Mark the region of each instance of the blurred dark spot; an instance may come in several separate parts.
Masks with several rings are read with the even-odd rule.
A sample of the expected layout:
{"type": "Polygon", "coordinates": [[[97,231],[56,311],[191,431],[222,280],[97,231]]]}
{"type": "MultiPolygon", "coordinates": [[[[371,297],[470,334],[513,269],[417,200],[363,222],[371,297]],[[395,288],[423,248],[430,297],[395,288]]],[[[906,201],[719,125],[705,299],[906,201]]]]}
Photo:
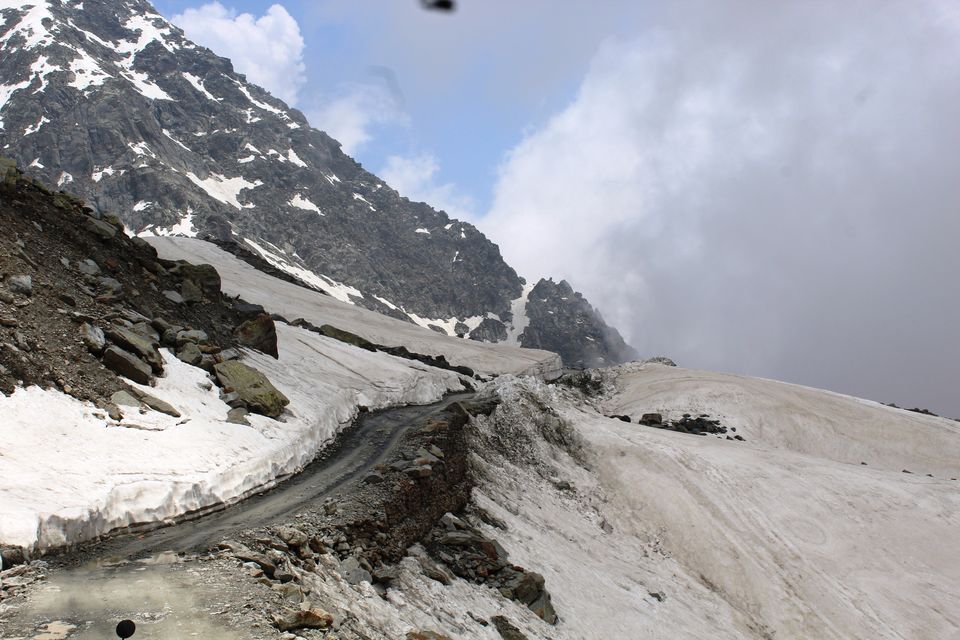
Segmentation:
{"type": "Polygon", "coordinates": [[[453,0],[421,0],[422,5],[428,10],[445,11],[453,11],[455,8],[455,4],[453,0]]]}
{"type": "Polygon", "coordinates": [[[116,628],[116,635],[122,639],[127,639],[134,635],[136,627],[134,622],[128,619],[120,621],[116,628]]]}

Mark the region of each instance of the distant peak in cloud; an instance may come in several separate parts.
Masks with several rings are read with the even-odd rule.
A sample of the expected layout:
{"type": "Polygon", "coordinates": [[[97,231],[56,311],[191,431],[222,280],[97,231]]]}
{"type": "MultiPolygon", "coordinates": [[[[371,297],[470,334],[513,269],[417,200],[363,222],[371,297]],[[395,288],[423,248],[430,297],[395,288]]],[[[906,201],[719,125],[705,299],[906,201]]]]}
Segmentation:
{"type": "Polygon", "coordinates": [[[193,8],[189,8],[172,17],[171,21],[184,30],[189,38],[222,56],[229,58],[237,71],[246,75],[248,80],[266,89],[292,106],[297,105],[300,90],[306,81],[303,59],[304,42],[297,22],[281,4],[272,4],[260,18],[248,13],[239,13],[215,1],[193,8]]]}

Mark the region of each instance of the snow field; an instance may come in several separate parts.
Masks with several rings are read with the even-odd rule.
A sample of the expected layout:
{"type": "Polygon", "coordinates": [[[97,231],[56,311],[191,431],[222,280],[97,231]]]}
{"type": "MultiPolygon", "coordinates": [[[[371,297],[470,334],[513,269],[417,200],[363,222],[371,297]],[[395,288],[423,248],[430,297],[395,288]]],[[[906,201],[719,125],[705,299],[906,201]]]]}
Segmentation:
{"type": "Polygon", "coordinates": [[[504,344],[487,344],[442,335],[433,331],[343,302],[290,283],[281,281],[261,272],[212,244],[196,239],[175,237],[146,238],[165,259],[181,259],[212,264],[221,275],[223,290],[230,295],[240,295],[248,302],[261,304],[271,311],[290,319],[303,318],[318,326],[327,323],[357,334],[373,342],[390,346],[403,345],[413,352],[434,355],[444,355],[451,364],[468,366],[481,374],[530,374],[553,378],[561,373],[560,357],[551,352],[520,348],[504,344]]]}

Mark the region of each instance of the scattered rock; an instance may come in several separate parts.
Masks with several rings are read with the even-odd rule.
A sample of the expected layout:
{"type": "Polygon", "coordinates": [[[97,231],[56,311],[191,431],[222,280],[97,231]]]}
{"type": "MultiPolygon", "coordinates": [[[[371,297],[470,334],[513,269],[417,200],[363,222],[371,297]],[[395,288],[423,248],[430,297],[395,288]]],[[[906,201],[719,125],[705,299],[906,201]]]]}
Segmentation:
{"type": "Polygon", "coordinates": [[[248,414],[248,410],[243,407],[237,407],[228,411],[227,416],[227,422],[241,425],[250,426],[250,424],[246,417],[248,414]]]}
{"type": "Polygon", "coordinates": [[[139,399],[124,389],[111,394],[110,400],[114,405],[123,406],[140,407],[141,403],[139,399]]]}
{"type": "Polygon", "coordinates": [[[262,373],[238,361],[228,361],[214,365],[214,371],[222,387],[231,389],[237,392],[251,411],[275,418],[282,413],[289,400],[286,396],[276,389],[262,373]]]}
{"type": "Polygon", "coordinates": [[[195,366],[199,365],[202,359],[203,355],[198,346],[192,342],[187,342],[177,351],[176,356],[178,359],[190,365],[195,366]]]}
{"type": "Polygon", "coordinates": [[[373,583],[373,579],[371,574],[360,566],[360,563],[355,556],[349,556],[344,560],[340,562],[340,572],[343,577],[348,583],[356,585],[364,581],[373,583]]]}
{"type": "Polygon", "coordinates": [[[189,303],[198,303],[203,301],[203,293],[200,287],[192,280],[187,279],[182,282],[180,294],[184,302],[189,303]]]}
{"type": "Polygon", "coordinates": [[[330,613],[318,608],[308,608],[299,610],[287,610],[279,614],[273,614],[273,623],[275,627],[281,631],[287,631],[306,628],[313,629],[324,629],[333,625],[334,618],[330,613]]]}
{"type": "Polygon", "coordinates": [[[181,413],[168,403],[160,399],[150,395],[142,395],[141,400],[145,405],[154,410],[174,417],[181,417],[181,413]]]}
{"type": "Polygon", "coordinates": [[[134,355],[116,346],[110,346],[104,351],[103,360],[104,365],[119,375],[126,377],[135,382],[142,384],[149,384],[152,377],[152,370],[150,366],[134,355]]]}
{"type": "Polygon", "coordinates": [[[407,632],[406,637],[407,640],[452,640],[448,636],[431,631],[417,630],[407,632]]]}
{"type": "Polygon", "coordinates": [[[32,277],[29,275],[14,275],[9,278],[8,283],[8,287],[11,292],[29,296],[33,294],[33,286],[32,277]]]}
{"type": "Polygon", "coordinates": [[[113,343],[134,354],[150,365],[154,373],[163,373],[163,359],[152,340],[129,329],[112,325],[104,331],[105,336],[113,343]]]}
{"type": "Polygon", "coordinates": [[[175,303],[179,304],[184,303],[184,299],[179,292],[172,290],[164,290],[162,293],[166,298],[175,303]]]}
{"type": "Polygon", "coordinates": [[[255,349],[272,356],[278,358],[277,334],[274,321],[268,314],[262,314],[254,318],[246,321],[235,329],[234,334],[241,345],[255,349]]]}
{"type": "Polygon", "coordinates": [[[500,615],[491,617],[491,621],[498,632],[504,640],[527,640],[526,636],[504,616],[500,615]]]}
{"type": "Polygon", "coordinates": [[[97,263],[90,259],[85,259],[77,264],[77,270],[86,275],[95,276],[100,273],[100,268],[97,263]]]}
{"type": "Polygon", "coordinates": [[[647,594],[659,602],[662,602],[666,600],[666,595],[661,591],[652,591],[647,594]]]}
{"type": "Polygon", "coordinates": [[[87,217],[85,221],[85,227],[103,240],[109,240],[115,237],[118,232],[117,228],[107,222],[90,217],[87,217]]]}

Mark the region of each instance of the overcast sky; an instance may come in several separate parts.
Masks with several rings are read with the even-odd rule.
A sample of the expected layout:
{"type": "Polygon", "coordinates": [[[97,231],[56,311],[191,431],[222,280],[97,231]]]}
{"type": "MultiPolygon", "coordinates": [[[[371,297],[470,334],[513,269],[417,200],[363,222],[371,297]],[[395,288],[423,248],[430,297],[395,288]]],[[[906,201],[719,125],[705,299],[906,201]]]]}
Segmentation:
{"type": "Polygon", "coordinates": [[[507,260],[527,279],[548,275],[569,279],[644,355],[667,354],[683,366],[731,371],[791,381],[960,417],[960,12],[952,2],[676,1],[461,0],[453,16],[425,12],[416,0],[293,0],[273,5],[246,1],[218,4],[168,0],[157,5],[196,40],[233,59],[239,70],[305,112],[313,125],[340,139],[346,150],[404,194],[469,219],[499,244],[507,260]]]}

